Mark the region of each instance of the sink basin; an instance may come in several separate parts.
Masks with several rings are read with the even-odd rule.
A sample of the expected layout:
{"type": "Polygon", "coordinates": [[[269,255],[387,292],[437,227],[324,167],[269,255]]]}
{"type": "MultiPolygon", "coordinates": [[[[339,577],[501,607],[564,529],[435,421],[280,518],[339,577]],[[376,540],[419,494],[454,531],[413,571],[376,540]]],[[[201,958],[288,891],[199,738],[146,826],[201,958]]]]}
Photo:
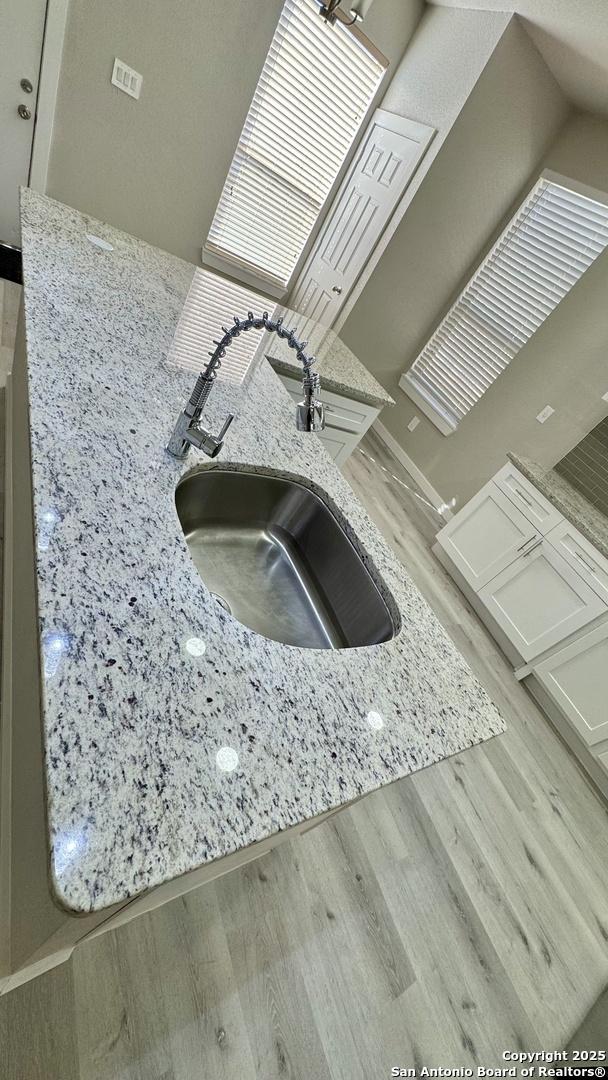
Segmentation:
{"type": "Polygon", "coordinates": [[[303,648],[332,649],[367,646],[386,641],[394,636],[395,628],[388,607],[354,547],[331,510],[321,498],[299,482],[267,474],[216,468],[190,473],[179,484],[176,491],[176,509],[190,553],[205,585],[226,610],[243,624],[267,638],[303,648]]]}

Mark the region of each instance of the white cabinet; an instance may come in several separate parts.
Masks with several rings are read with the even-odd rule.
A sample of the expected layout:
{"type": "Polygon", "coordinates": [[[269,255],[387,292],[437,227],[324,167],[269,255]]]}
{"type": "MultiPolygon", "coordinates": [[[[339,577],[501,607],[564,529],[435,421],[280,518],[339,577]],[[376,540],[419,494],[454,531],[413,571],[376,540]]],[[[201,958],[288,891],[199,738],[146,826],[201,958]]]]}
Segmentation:
{"type": "Polygon", "coordinates": [[[608,561],[510,462],[465,505],[438,534],[435,552],[449,571],[460,572],[459,580],[474,607],[509,656],[526,660],[517,677],[530,678],[530,689],[598,785],[608,795],[608,561]]]}
{"type": "MultiPolygon", "coordinates": [[[[533,672],[587,744],[593,746],[608,738],[608,620],[585,634],[534,667],[533,672]]],[[[608,751],[598,756],[600,763],[608,769],[608,751]]]]}
{"type": "Polygon", "coordinates": [[[482,587],[523,553],[539,536],[536,529],[524,515],[496,485],[491,482],[483,487],[450,521],[437,535],[437,542],[475,591],[479,591],[482,587]]]}
{"type": "Polygon", "coordinates": [[[524,660],[531,661],[582,629],[590,622],[608,611],[608,562],[560,513],[513,465],[508,464],[467,503],[437,535],[437,545],[477,595],[481,617],[487,612],[491,630],[498,626],[524,660]]]}
{"type": "Polygon", "coordinates": [[[547,540],[539,537],[531,547],[479,591],[479,599],[525,660],[530,660],[552,647],[606,611],[606,605],[593,590],[547,540]]]}
{"type": "MultiPolygon", "coordinates": [[[[325,390],[322,385],[320,395],[325,407],[325,429],[321,432],[317,433],[336,465],[341,466],[351,454],[365,433],[380,413],[380,407],[325,390]]],[[[301,380],[277,373],[294,401],[299,402],[303,396],[301,380]]]]}

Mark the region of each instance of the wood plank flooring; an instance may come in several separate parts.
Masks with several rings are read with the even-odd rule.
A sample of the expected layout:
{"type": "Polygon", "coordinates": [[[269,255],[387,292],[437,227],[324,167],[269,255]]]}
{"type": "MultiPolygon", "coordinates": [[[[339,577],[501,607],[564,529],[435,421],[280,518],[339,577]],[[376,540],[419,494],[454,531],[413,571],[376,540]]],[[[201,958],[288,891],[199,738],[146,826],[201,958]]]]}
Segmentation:
{"type": "Polygon", "coordinates": [[[6,381],[6,375],[12,364],[12,360],[17,321],[17,316],[21,295],[21,286],[13,282],[0,278],[0,386],[4,386],[6,381]]]}
{"type": "MultiPolygon", "coordinates": [[[[0,999],[0,1076],[5,1080],[349,1080],[388,1078],[392,1065],[497,1066],[505,1049],[563,1049],[608,982],[608,810],[510,668],[464,599],[429,551],[438,517],[397,481],[416,486],[373,434],[344,467],[347,478],[507,719],[507,734],[374,794],[336,818],[244,868],[77,949],[71,962],[0,999]]],[[[608,1030],[595,1013],[595,1041],[608,1030]]]]}

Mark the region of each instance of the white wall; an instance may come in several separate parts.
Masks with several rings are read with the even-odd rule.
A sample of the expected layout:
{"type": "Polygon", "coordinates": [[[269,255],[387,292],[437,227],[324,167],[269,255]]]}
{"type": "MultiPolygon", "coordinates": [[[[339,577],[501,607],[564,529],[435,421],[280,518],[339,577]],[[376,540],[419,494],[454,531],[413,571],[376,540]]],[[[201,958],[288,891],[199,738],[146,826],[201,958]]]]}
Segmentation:
{"type": "MultiPolygon", "coordinates": [[[[407,432],[407,423],[420,412],[398,386],[398,379],[414,359],[528,186],[537,175],[550,147],[568,116],[568,108],[557,84],[520,24],[514,19],[497,46],[375,272],[341,332],[344,339],[398,402],[394,408],[383,411],[382,422],[444,498],[467,499],[504,461],[507,447],[542,458],[543,447],[555,461],[560,456],[557,445],[540,447],[538,438],[547,438],[550,424],[529,423],[530,364],[526,363],[526,351],[535,347],[531,342],[449,439],[424,417],[413,433],[407,432]],[[519,371],[520,379],[507,395],[507,385],[519,371]]],[[[579,152],[582,171],[595,140],[588,133],[568,158],[569,165],[579,152]]],[[[549,387],[545,384],[532,417],[548,402],[549,387]]],[[[570,362],[564,343],[554,364],[562,367],[570,362]]],[[[561,446],[573,432],[564,428],[557,439],[561,446]]]]}
{"type": "MultiPolygon", "coordinates": [[[[277,22],[283,0],[182,0],[172,4],[162,0],[71,0],[64,50],[47,189],[52,196],[197,263],[206,234],[277,22]],[[109,84],[115,55],[143,74],[144,84],[138,103],[109,84]]],[[[398,62],[420,16],[424,0],[375,0],[364,28],[393,63],[398,62]]]]}

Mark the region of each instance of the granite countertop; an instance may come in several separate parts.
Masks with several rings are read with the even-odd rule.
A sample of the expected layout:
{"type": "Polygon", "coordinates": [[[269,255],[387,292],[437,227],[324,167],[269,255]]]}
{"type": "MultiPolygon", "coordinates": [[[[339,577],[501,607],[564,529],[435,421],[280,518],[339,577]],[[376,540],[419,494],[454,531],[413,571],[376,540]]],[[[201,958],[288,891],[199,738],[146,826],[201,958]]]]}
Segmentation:
{"type": "Polygon", "coordinates": [[[513,463],[537,488],[597,549],[603,555],[608,559],[608,518],[569,482],[552,468],[548,468],[510,451],[507,456],[513,463]]]}
{"type": "MultiPolygon", "coordinates": [[[[322,326],[318,321],[305,317],[285,307],[276,309],[272,317],[282,316],[287,326],[296,328],[298,339],[307,341],[307,353],[315,354],[316,362],[315,368],[321,376],[322,388],[380,408],[394,404],[394,400],[356,357],[335,332],[322,326]]],[[[262,345],[266,356],[274,369],[281,374],[301,380],[301,365],[288,345],[274,334],[268,334],[262,345]]]]}
{"type": "Polygon", "coordinates": [[[215,467],[195,450],[184,463],[171,459],[163,448],[192,387],[193,373],[170,367],[166,358],[195,267],[27,189],[21,200],[40,647],[43,669],[42,714],[52,888],[59,903],[73,912],[97,911],[340,805],[504,731],[504,721],[431,610],[376,529],[317,438],[295,431],[291,398],[267,363],[260,363],[245,388],[217,381],[205,415],[215,431],[229,410],[238,412],[218,463],[297,476],[341,513],[379,589],[392,597],[402,627],[394,639],[381,645],[336,651],[299,649],[263,638],[236,621],[214,601],[195,569],[179,526],[173,495],[179,478],[196,466],[215,467]],[[238,755],[238,766],[228,773],[218,766],[218,751],[228,746],[238,755]],[[113,244],[113,252],[92,247],[85,233],[97,234],[113,244]]]}

